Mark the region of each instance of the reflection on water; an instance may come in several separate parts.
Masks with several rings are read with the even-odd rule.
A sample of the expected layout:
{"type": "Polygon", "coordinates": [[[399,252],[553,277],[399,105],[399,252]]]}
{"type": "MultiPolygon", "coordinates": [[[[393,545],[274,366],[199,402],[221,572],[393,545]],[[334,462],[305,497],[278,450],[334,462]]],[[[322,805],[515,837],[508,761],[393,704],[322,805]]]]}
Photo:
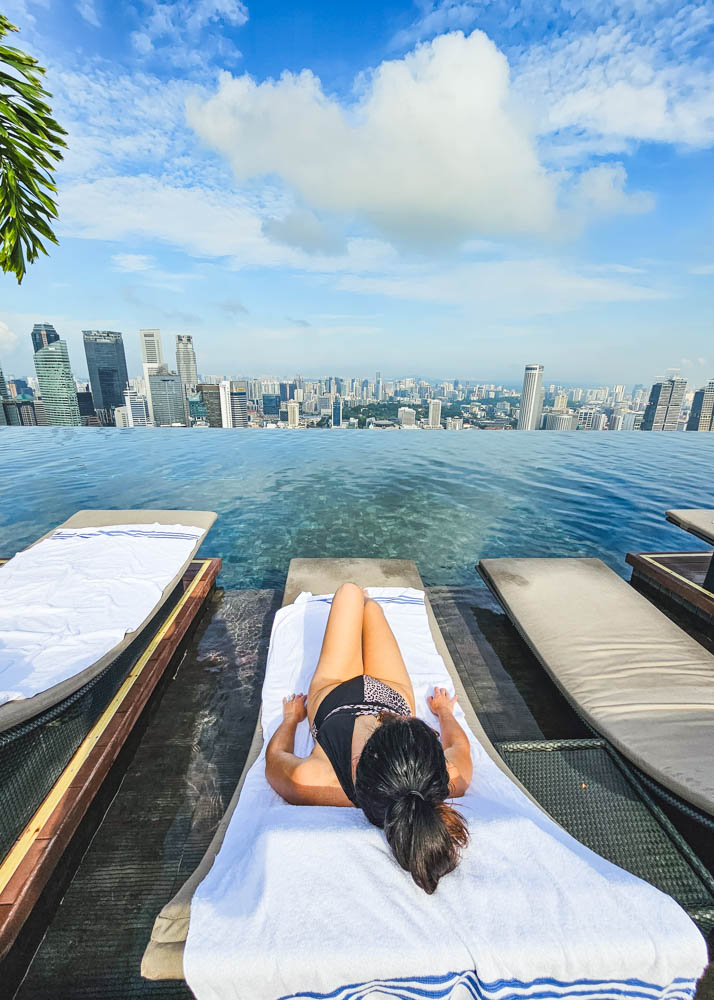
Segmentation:
{"type": "Polygon", "coordinates": [[[502,432],[243,431],[165,429],[103,430],[84,428],[3,428],[0,432],[0,555],[12,554],[80,508],[196,508],[217,510],[219,517],[204,550],[224,558],[222,581],[225,587],[280,587],[291,557],[348,556],[413,558],[428,585],[475,583],[474,563],[483,556],[599,556],[625,574],[624,555],[627,550],[694,549],[706,547],[664,521],[664,510],[670,507],[714,507],[714,434],[502,432]]]}

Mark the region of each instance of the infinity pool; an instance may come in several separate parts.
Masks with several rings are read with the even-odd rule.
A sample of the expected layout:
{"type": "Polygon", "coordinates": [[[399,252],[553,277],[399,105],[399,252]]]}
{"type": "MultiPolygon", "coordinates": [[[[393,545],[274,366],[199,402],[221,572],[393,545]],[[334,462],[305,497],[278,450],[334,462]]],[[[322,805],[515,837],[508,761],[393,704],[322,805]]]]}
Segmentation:
{"type": "Polygon", "coordinates": [[[81,508],[197,508],[214,510],[220,515],[204,546],[205,553],[223,557],[222,584],[227,588],[281,587],[292,557],[378,556],[415,559],[426,585],[477,583],[474,565],[481,556],[599,556],[625,575],[625,552],[707,548],[664,521],[664,510],[671,507],[714,507],[714,434],[503,432],[389,432],[348,430],[264,431],[174,429],[4,428],[0,432],[0,555],[11,555],[81,508]]]}

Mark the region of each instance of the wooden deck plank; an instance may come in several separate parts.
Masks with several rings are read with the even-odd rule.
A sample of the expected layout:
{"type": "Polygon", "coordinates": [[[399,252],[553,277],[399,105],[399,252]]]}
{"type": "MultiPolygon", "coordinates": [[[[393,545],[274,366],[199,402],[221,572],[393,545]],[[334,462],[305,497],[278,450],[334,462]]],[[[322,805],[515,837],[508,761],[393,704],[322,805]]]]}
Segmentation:
{"type": "Polygon", "coordinates": [[[673,552],[669,553],[627,553],[626,562],[633,567],[633,573],[650,581],[666,592],[673,594],[690,605],[694,610],[714,619],[714,595],[705,589],[703,585],[711,557],[707,552],[673,552]]]}
{"type": "Polygon", "coordinates": [[[155,687],[199,613],[212,589],[221,567],[221,559],[194,560],[183,579],[185,592],[175,615],[173,611],[160,627],[161,638],[149,657],[141,658],[119,690],[125,694],[117,702],[112,717],[95,740],[85,759],[73,777],[65,779],[65,787],[55,807],[30,835],[33,819],[23,837],[28,838],[28,846],[0,894],[0,960],[7,954],[105,778],[141,713],[155,687]],[[198,572],[203,576],[194,583],[198,572]]]}

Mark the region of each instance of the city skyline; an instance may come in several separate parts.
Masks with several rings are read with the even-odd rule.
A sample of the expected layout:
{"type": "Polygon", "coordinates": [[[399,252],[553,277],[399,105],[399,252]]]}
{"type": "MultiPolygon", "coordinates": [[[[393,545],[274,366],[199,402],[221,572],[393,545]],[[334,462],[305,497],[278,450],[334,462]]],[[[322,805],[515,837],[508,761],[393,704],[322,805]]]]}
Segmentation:
{"type": "Polygon", "coordinates": [[[705,2],[680,6],[667,0],[648,9],[620,4],[575,5],[555,0],[538,10],[524,4],[454,2],[326,5],[206,3],[187,19],[178,0],[147,0],[145,13],[103,1],[6,0],[7,13],[21,28],[17,41],[45,65],[56,117],[69,131],[67,155],[58,173],[60,246],[32,266],[21,288],[2,278],[0,352],[9,371],[31,370],[24,330],[50,315],[74,356],[84,329],[135,330],[148,325],[201,339],[205,369],[218,369],[223,356],[240,356],[239,369],[263,371],[278,354],[288,370],[361,370],[376,362],[387,373],[410,367],[432,379],[450,372],[516,383],[524,356],[536,358],[562,382],[650,381],[666,368],[679,367],[690,382],[706,382],[712,360],[711,317],[714,306],[714,262],[709,234],[714,202],[711,103],[714,48],[704,43],[701,24],[709,24],[705,2]]]}
{"type": "Polygon", "coordinates": [[[714,432],[714,378],[699,388],[690,388],[678,369],[671,369],[652,384],[646,400],[645,384],[634,384],[630,392],[626,383],[589,388],[544,382],[544,364],[526,363],[520,389],[474,380],[429,380],[416,377],[385,378],[377,369],[373,379],[332,373],[317,378],[300,374],[287,377],[199,373],[192,335],[175,335],[175,372],[166,360],[160,328],[142,328],[138,333],[143,374],[129,378],[122,332],[102,330],[82,331],[89,379],[77,378],[65,343],[51,323],[35,323],[30,334],[34,355],[35,376],[5,378],[0,362],[0,425],[21,426],[211,427],[234,428],[358,427],[445,430],[482,429],[532,431],[681,431],[714,432]]]}

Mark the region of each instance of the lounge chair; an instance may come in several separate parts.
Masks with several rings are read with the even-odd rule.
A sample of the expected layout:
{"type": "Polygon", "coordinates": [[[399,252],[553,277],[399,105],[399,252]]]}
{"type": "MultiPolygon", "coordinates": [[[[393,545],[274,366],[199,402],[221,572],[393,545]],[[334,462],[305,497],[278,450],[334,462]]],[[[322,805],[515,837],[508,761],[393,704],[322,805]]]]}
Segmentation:
{"type": "MultiPolygon", "coordinates": [[[[499,787],[509,805],[505,805],[505,814],[500,813],[501,806],[494,805],[495,813],[492,818],[497,827],[491,827],[490,835],[501,828],[501,821],[511,816],[510,809],[527,811],[528,817],[525,827],[519,827],[527,836],[527,831],[547,829],[554,838],[553,843],[569,852],[584,853],[593,869],[609,873],[607,877],[614,877],[616,884],[621,877],[626,881],[632,877],[594,856],[562,831],[533,800],[512,774],[486,736],[469,701],[437,624],[427,598],[422,602],[421,596],[414,593],[423,590],[423,585],[414,564],[410,561],[392,560],[293,560],[290,565],[282,609],[291,613],[290,604],[296,608],[321,600],[327,603],[329,598],[307,598],[305,594],[330,594],[347,578],[363,586],[406,589],[415,588],[398,598],[384,597],[385,603],[392,599],[425,606],[429,632],[434,646],[431,663],[440,656],[451,683],[464,711],[463,720],[473,735],[472,750],[477,763],[475,781],[481,782],[487,790],[493,784],[499,787]]],[[[199,885],[204,891],[204,881],[210,878],[213,869],[214,883],[237,878],[242,886],[242,880],[232,867],[230,859],[220,853],[235,849],[237,844],[242,852],[247,847],[243,843],[241,829],[232,825],[242,792],[251,796],[244,809],[252,810],[256,785],[265,779],[259,771],[251,770],[259,757],[264,742],[260,719],[257,724],[244,770],[233,797],[206,854],[196,870],[179,891],[163,908],[155,922],[150,940],[143,957],[141,971],[146,979],[185,979],[186,945],[192,913],[192,901],[195,908],[199,885]],[[246,779],[251,782],[246,789],[246,779]]],[[[275,840],[268,843],[267,849],[277,851],[276,859],[291,857],[293,830],[291,823],[315,823],[318,832],[322,814],[331,814],[335,823],[345,822],[348,826],[347,837],[356,828],[358,837],[369,837],[376,845],[381,844],[380,837],[373,828],[364,829],[365,822],[351,810],[303,809],[285,806],[282,823],[286,824],[275,830],[275,840]]],[[[406,992],[402,993],[396,979],[384,985],[393,996],[413,995],[411,989],[419,990],[419,995],[432,996],[431,990],[440,990],[438,996],[447,996],[457,978],[466,985],[471,994],[485,996],[493,989],[497,992],[502,988],[497,982],[487,983],[479,981],[477,973],[481,967],[480,957],[473,956],[467,969],[457,974],[450,973],[441,977],[416,978],[407,985],[405,980],[399,980],[406,992]]],[[[209,992],[211,996],[267,996],[270,992],[242,992],[249,988],[241,985],[240,981],[244,971],[235,956],[228,953],[208,935],[212,947],[217,945],[220,956],[215,962],[223,963],[223,992],[209,992]]],[[[306,927],[310,928],[314,915],[315,900],[310,897],[312,885],[305,874],[302,889],[304,896],[306,927]]],[[[399,884],[411,901],[413,892],[417,893],[416,906],[423,904],[421,890],[416,890],[404,873],[398,874],[399,884]]],[[[515,981],[508,984],[513,996],[526,995],[533,987],[533,982],[515,981]]],[[[524,949],[517,929],[513,928],[513,952],[521,955],[532,953],[533,943],[524,949]]],[[[582,949],[589,952],[596,914],[583,912],[587,926],[588,949],[582,949]]],[[[359,980],[353,979],[345,995],[356,996],[367,995],[364,983],[358,987],[359,980]]],[[[581,997],[590,996],[588,982],[582,992],[582,981],[560,984],[565,987],[571,986],[581,997]]],[[[259,870],[265,862],[260,859],[266,844],[259,850],[249,846],[248,858],[255,856],[255,864],[259,870]]],[[[676,907],[671,911],[673,935],[680,934],[684,925],[678,924],[679,912],[676,907]]],[[[420,949],[427,957],[438,950],[436,940],[431,940],[420,949]]],[[[682,983],[676,990],[683,997],[691,995],[694,982],[682,983]]],[[[283,957],[279,950],[265,961],[270,965],[279,967],[283,957]]],[[[292,985],[288,971],[280,981],[286,988],[274,994],[291,993],[287,987],[292,985]]],[[[544,904],[541,898],[530,901],[534,918],[544,904]]],[[[355,937],[350,946],[359,966],[360,947],[355,937]]],[[[280,902],[274,918],[279,922],[285,920],[285,912],[280,902]]],[[[635,880],[645,893],[654,893],[654,900],[661,900],[656,891],[635,880]]],[[[651,986],[647,995],[653,999],[660,995],[659,987],[651,986]]],[[[488,963],[486,952],[493,957],[493,949],[484,944],[484,968],[488,963]]],[[[342,893],[346,888],[336,875],[335,891],[342,893]]],[[[562,954],[562,941],[557,942],[550,954],[562,954]]],[[[642,931],[642,939],[651,944],[651,929],[642,931]]],[[[385,908],[390,901],[391,891],[385,888],[384,899],[385,908]]],[[[264,910],[266,902],[260,897],[256,904],[259,910],[264,910]]],[[[461,908],[468,912],[468,897],[461,899],[461,908]]],[[[326,941],[323,946],[325,959],[330,954],[330,946],[326,941]]],[[[229,938],[238,946],[242,940],[240,934],[229,938]]],[[[529,933],[538,934],[536,924],[529,923],[529,933]]],[[[386,875],[392,874],[394,865],[389,864],[384,870],[386,875]]],[[[489,795],[485,790],[484,808],[488,810],[489,795]]],[[[342,997],[342,990],[336,989],[330,996],[342,997]]],[[[316,991],[308,995],[316,997],[329,994],[316,991]]],[[[266,975],[274,975],[274,969],[269,970],[266,964],[266,975]]],[[[329,838],[323,843],[329,848],[333,841],[329,838]]],[[[627,984],[621,991],[623,996],[628,995],[627,984]]],[[[521,904],[521,915],[527,900],[526,896],[521,904]]],[[[350,909],[350,920],[358,919],[350,909]]],[[[458,872],[446,878],[460,878],[458,872]]],[[[634,933],[636,939],[639,929],[635,923],[634,933]]],[[[308,960],[314,963],[316,956],[312,954],[308,960]]],[[[268,663],[268,677],[271,670],[271,658],[268,663]]],[[[493,872],[486,871],[486,882],[493,872]]],[[[467,883],[472,893],[474,883],[467,883]]],[[[454,882],[451,887],[452,893],[458,883],[454,882]]],[[[691,937],[684,950],[694,941],[691,937]]],[[[558,995],[569,995],[567,989],[558,995]]],[[[344,932],[349,933],[349,927],[346,923],[344,932]]],[[[295,863],[299,868],[299,859],[296,855],[295,863]]],[[[620,890],[607,884],[616,893],[620,890]]],[[[385,853],[380,847],[379,858],[385,853]]],[[[271,697],[275,697],[274,682],[271,697]]],[[[671,945],[663,947],[663,954],[671,945]]],[[[395,959],[400,949],[395,948],[395,959]]],[[[263,688],[264,697],[269,689],[263,688]]],[[[321,858],[317,857],[318,870],[321,858]]],[[[200,1000],[202,993],[196,992],[200,1000]]],[[[273,639],[277,636],[274,628],[273,639]]],[[[505,950],[509,947],[504,941],[505,950]]],[[[411,661],[407,655],[408,666],[411,661]]],[[[291,897],[288,890],[286,898],[291,897]]],[[[518,824],[514,814],[512,818],[518,824]]],[[[501,891],[496,887],[497,895],[501,891]]]]}
{"type": "MultiPolygon", "coordinates": [[[[41,574],[44,555],[56,566],[66,565],[66,585],[73,588],[68,599],[63,593],[63,580],[59,578],[56,601],[48,600],[56,619],[53,624],[57,637],[48,640],[47,623],[42,607],[28,623],[27,630],[34,624],[38,645],[50,662],[41,677],[31,676],[25,692],[22,687],[28,649],[24,635],[9,631],[0,651],[7,666],[0,674],[0,689],[14,695],[0,700],[0,771],[2,778],[0,797],[0,859],[4,857],[47,792],[149,641],[147,632],[159,613],[177,599],[180,582],[217,515],[213,512],[174,510],[81,510],[0,568],[0,593],[4,586],[10,599],[17,595],[18,606],[10,617],[3,617],[6,605],[0,611],[0,631],[16,620],[23,624],[24,589],[12,590],[27,584],[32,592],[33,574],[41,574]],[[99,653],[87,664],[88,648],[77,648],[78,669],[72,667],[74,651],[62,646],[62,606],[69,610],[97,600],[102,587],[111,596],[112,572],[122,577],[122,566],[109,567],[103,579],[101,566],[87,562],[87,574],[73,580],[68,545],[76,544],[76,532],[93,536],[121,525],[128,526],[132,539],[139,540],[136,532],[149,531],[151,525],[168,526],[185,525],[196,529],[177,541],[177,552],[170,551],[169,538],[162,558],[161,585],[145,585],[133,614],[142,616],[128,633],[106,621],[106,638],[93,640],[91,648],[99,653]],[[53,656],[46,656],[47,649],[64,651],[57,659],[62,670],[52,673],[53,656]],[[58,547],[50,552],[41,542],[58,547]]],[[[125,570],[124,588],[132,589],[132,566],[125,570]]],[[[98,604],[97,620],[104,622],[102,604],[98,604]]],[[[157,529],[156,537],[170,534],[157,529]]],[[[106,535],[117,543],[120,536],[106,535]]]]}
{"type": "Polygon", "coordinates": [[[544,668],[585,721],[654,782],[709,817],[714,816],[714,657],[600,560],[592,558],[505,558],[480,560],[478,570],[544,668]]]}

